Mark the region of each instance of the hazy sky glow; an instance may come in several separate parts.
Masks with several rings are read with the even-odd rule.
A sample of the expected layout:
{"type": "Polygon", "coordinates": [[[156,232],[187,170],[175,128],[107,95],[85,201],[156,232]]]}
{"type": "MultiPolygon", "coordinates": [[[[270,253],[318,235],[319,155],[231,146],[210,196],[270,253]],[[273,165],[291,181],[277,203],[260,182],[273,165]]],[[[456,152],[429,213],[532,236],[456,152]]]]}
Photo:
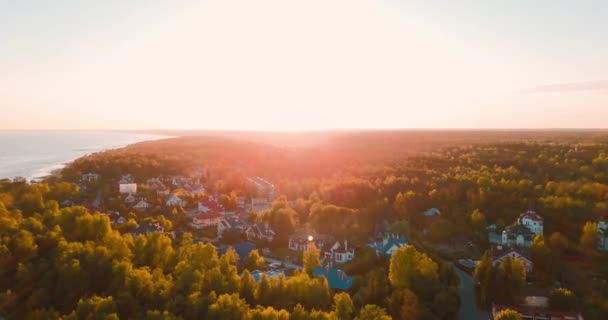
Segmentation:
{"type": "Polygon", "coordinates": [[[0,7],[0,110],[3,118],[0,129],[196,129],[285,130],[365,128],[480,128],[606,127],[608,117],[608,2],[539,1],[420,1],[310,0],[106,1],[57,1],[2,1],[0,7]]]}

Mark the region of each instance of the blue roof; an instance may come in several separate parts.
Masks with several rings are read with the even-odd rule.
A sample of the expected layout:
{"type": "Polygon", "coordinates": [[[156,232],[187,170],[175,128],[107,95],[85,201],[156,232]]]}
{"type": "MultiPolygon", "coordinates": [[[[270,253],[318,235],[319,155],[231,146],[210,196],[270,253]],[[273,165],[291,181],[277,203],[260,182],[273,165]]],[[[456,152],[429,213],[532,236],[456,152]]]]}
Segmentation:
{"type": "Polygon", "coordinates": [[[251,272],[251,274],[257,283],[261,278],[262,274],[264,274],[269,278],[273,277],[277,277],[284,274],[282,270],[273,270],[265,272],[263,272],[259,270],[255,270],[251,272]]]}
{"type": "Polygon", "coordinates": [[[218,248],[218,253],[221,255],[225,254],[228,248],[228,247],[232,247],[239,257],[239,261],[243,261],[247,258],[251,251],[252,251],[257,248],[256,247],[253,243],[247,242],[243,242],[229,246],[222,246],[218,248]]]}
{"type": "Polygon", "coordinates": [[[435,215],[439,215],[442,213],[436,208],[431,208],[424,212],[424,214],[425,216],[430,217],[435,215]]]}
{"type": "Polygon", "coordinates": [[[353,282],[353,278],[349,276],[342,270],[331,267],[318,267],[313,270],[313,275],[316,277],[320,276],[326,278],[328,282],[330,289],[342,290],[346,291],[349,290],[353,282]]]}
{"type": "Polygon", "coordinates": [[[396,237],[392,236],[386,236],[382,239],[385,240],[386,238],[386,243],[383,242],[385,241],[373,242],[367,246],[375,250],[378,254],[382,254],[388,256],[390,256],[389,250],[394,246],[398,248],[407,245],[407,240],[404,235],[400,235],[396,237]]]}

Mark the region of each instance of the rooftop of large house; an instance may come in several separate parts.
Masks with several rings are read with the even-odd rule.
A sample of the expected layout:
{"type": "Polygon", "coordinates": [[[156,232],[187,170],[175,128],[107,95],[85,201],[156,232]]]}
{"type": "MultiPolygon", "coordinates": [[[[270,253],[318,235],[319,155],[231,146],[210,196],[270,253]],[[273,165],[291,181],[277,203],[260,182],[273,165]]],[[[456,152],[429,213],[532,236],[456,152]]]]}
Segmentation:
{"type": "Polygon", "coordinates": [[[513,253],[517,253],[520,256],[530,261],[531,261],[530,250],[527,248],[523,248],[518,246],[500,245],[495,246],[491,246],[490,252],[493,260],[497,260],[502,258],[513,253]]]}
{"type": "Polygon", "coordinates": [[[261,236],[268,237],[272,237],[276,234],[275,233],[270,227],[267,223],[256,223],[252,225],[251,224],[250,230],[256,234],[261,236]]]}
{"type": "Polygon", "coordinates": [[[353,278],[349,276],[342,270],[334,268],[329,265],[325,267],[318,267],[313,270],[313,275],[316,277],[323,277],[327,279],[330,289],[347,291],[351,287],[353,282],[353,278]]]}
{"type": "Polygon", "coordinates": [[[224,211],[224,209],[222,205],[216,200],[212,197],[210,195],[199,201],[198,207],[200,212],[215,212],[219,213],[224,211]]]}
{"type": "Polygon", "coordinates": [[[516,235],[523,235],[525,239],[531,240],[535,237],[535,233],[525,226],[520,224],[513,224],[509,226],[507,226],[504,230],[504,231],[508,236],[513,237],[516,235]]]}
{"type": "Polygon", "coordinates": [[[220,223],[227,229],[234,229],[242,231],[246,229],[248,226],[247,222],[238,218],[231,217],[223,220],[220,223]]]}
{"type": "Polygon", "coordinates": [[[544,220],[545,219],[534,211],[530,210],[528,210],[528,211],[521,214],[520,215],[518,219],[520,220],[524,218],[527,218],[533,221],[537,221],[542,223],[544,220]]]}
{"type": "Polygon", "coordinates": [[[382,254],[387,256],[391,256],[391,249],[395,247],[397,248],[405,246],[408,243],[406,237],[402,235],[396,235],[386,234],[380,239],[369,244],[367,246],[373,249],[379,254],[382,254]]]}

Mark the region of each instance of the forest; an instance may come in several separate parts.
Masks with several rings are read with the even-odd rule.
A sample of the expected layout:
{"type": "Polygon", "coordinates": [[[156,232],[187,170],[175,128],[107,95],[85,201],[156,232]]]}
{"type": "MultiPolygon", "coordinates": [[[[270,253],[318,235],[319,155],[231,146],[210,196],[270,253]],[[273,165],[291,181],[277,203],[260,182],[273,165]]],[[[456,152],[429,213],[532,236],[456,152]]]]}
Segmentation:
{"type": "MultiPolygon", "coordinates": [[[[456,258],[439,250],[440,246],[464,239],[474,242],[480,263],[475,275],[480,305],[487,308],[490,301],[512,302],[521,298],[524,286],[556,287],[556,301],[565,298],[570,309],[580,309],[587,320],[608,318],[607,254],[597,251],[597,221],[608,212],[608,133],[599,131],[477,132],[335,132],[311,143],[302,142],[303,134],[271,140],[267,135],[191,136],[141,143],[80,158],[66,167],[60,177],[51,177],[44,183],[31,185],[5,180],[0,183],[0,314],[8,318],[110,319],[114,318],[193,319],[454,319],[460,303],[456,289],[458,280],[447,262],[456,258]],[[344,268],[356,278],[350,292],[331,292],[325,280],[311,277],[309,269],[286,278],[263,278],[257,283],[231,250],[220,256],[211,244],[195,243],[187,231],[175,239],[159,233],[136,237],[112,227],[106,217],[81,206],[58,208],[61,199],[80,197],[77,183],[83,173],[97,172],[105,185],[129,173],[139,182],[155,176],[188,175],[201,166],[206,169],[203,182],[209,191],[230,198],[231,193],[251,198],[253,192],[245,182],[248,176],[261,176],[273,182],[279,195],[269,211],[255,213],[253,218],[269,222],[278,234],[271,247],[280,247],[297,227],[305,226],[340,237],[348,237],[360,249],[359,258],[344,268]],[[509,265],[510,280],[506,281],[504,269],[490,267],[487,262],[488,225],[494,224],[499,232],[521,213],[531,209],[545,217],[544,237],[535,238],[531,250],[536,269],[529,275],[511,272],[522,269],[516,261],[509,265]],[[398,250],[389,260],[377,256],[365,248],[377,225],[386,221],[409,238],[412,244],[398,250]],[[422,213],[431,207],[441,210],[441,217],[430,222],[422,213]],[[507,283],[516,283],[500,296],[491,295],[507,283]]],[[[184,223],[176,216],[166,215],[174,227],[184,223]]]]}

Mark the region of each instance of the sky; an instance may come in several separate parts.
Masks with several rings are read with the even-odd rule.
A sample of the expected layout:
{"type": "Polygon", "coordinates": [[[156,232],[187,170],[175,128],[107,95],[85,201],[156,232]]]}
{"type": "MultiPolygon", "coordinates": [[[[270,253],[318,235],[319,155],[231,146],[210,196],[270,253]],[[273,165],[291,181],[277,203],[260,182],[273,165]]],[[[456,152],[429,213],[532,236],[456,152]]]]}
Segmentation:
{"type": "Polygon", "coordinates": [[[0,129],[155,129],[304,130],[424,128],[606,128],[608,123],[608,36],[608,1],[513,1],[281,0],[252,0],[162,1],[158,0],[52,1],[0,1],[0,129]]]}

